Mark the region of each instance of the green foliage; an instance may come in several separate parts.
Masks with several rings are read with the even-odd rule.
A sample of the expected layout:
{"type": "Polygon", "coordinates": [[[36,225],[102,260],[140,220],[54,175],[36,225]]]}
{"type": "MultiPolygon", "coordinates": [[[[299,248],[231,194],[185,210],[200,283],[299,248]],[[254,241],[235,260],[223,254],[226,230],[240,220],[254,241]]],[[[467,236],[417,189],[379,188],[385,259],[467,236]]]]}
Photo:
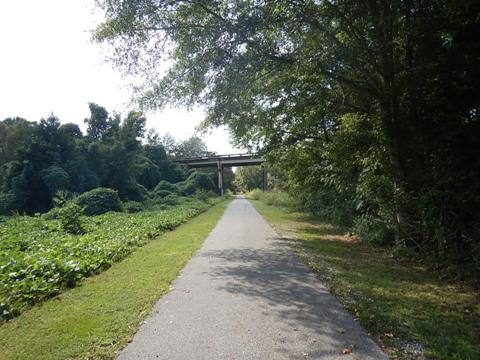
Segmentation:
{"type": "Polygon", "coordinates": [[[10,215],[15,211],[16,207],[16,201],[15,196],[14,194],[10,192],[11,193],[0,193],[0,215],[10,215]]]}
{"type": "Polygon", "coordinates": [[[180,181],[185,179],[185,172],[179,165],[168,161],[163,145],[159,143],[142,145],[141,139],[145,134],[146,119],[141,112],[131,110],[123,120],[120,114],[109,115],[105,108],[90,102],[90,118],[85,120],[88,124],[87,137],[83,135],[77,124],[60,124],[60,120],[52,114],[38,123],[15,118],[0,121],[0,193],[14,194],[15,200],[15,210],[31,214],[48,211],[54,204],[54,194],[60,190],[79,194],[97,187],[107,187],[117,190],[120,197],[125,200],[142,201],[148,196],[147,188],[151,189],[161,180],[180,181]]]}
{"type": "Polygon", "coordinates": [[[112,134],[113,130],[119,124],[113,119],[109,119],[109,114],[105,108],[94,103],[89,103],[89,107],[91,115],[89,119],[85,119],[85,123],[87,123],[87,134],[94,139],[101,140],[112,134]]]}
{"type": "Polygon", "coordinates": [[[60,221],[61,227],[65,232],[72,234],[80,234],[84,233],[84,227],[82,222],[82,218],[83,212],[81,207],[73,202],[69,201],[60,208],[58,212],[58,217],[60,221]]]}
{"type": "Polygon", "coordinates": [[[393,230],[386,225],[384,221],[369,214],[363,214],[356,218],[353,228],[354,232],[359,235],[361,239],[367,243],[374,245],[383,245],[392,241],[393,235],[393,230]]]}
{"type": "Polygon", "coordinates": [[[147,198],[149,195],[148,190],[142,185],[134,181],[133,181],[125,185],[124,192],[124,194],[127,199],[134,201],[140,201],[140,202],[147,198]]]}
{"type": "Polygon", "coordinates": [[[155,194],[157,191],[164,190],[171,192],[176,192],[177,189],[175,185],[165,180],[161,180],[156,186],[154,190],[155,194]]]}
{"type": "MultiPolygon", "coordinates": [[[[112,212],[98,216],[83,218],[83,225],[79,221],[81,212],[77,204],[70,203],[57,210],[60,220],[47,220],[46,216],[38,217],[17,216],[5,220],[0,228],[0,257],[2,265],[0,269],[0,300],[2,317],[7,319],[17,315],[25,306],[34,304],[62,291],[66,287],[72,287],[82,278],[101,271],[130,254],[136,249],[163,232],[173,229],[208,208],[210,204],[186,198],[176,198],[175,207],[161,211],[139,212],[132,214],[112,212]],[[80,229],[84,230],[84,234],[78,234],[80,229]]],[[[97,193],[104,194],[106,189],[97,189],[89,198],[97,193]]],[[[93,201],[95,208],[104,203],[103,198],[101,202],[93,201]]]]}
{"type": "Polygon", "coordinates": [[[313,219],[306,214],[287,212],[280,208],[267,206],[261,202],[255,202],[255,207],[276,229],[279,233],[298,240],[295,244],[296,252],[328,288],[358,320],[374,339],[383,346],[390,358],[411,359],[422,357],[426,358],[447,360],[452,359],[475,359],[479,357],[478,336],[480,332],[480,305],[478,301],[478,291],[457,281],[450,282],[439,278],[429,270],[407,261],[400,262],[391,256],[391,251],[366,246],[351,236],[346,234],[346,229],[313,219]],[[412,348],[412,344],[418,345],[412,348]]]}
{"type": "MultiPolygon", "coordinates": [[[[236,143],[250,149],[260,149],[287,174],[286,185],[315,213],[351,226],[359,216],[358,228],[377,228],[377,221],[393,231],[392,237],[381,242],[402,242],[424,259],[433,259],[433,263],[462,268],[477,268],[469,277],[477,277],[480,272],[476,255],[480,236],[480,163],[477,159],[480,146],[480,85],[479,79],[480,55],[478,15],[478,1],[403,1],[366,4],[355,0],[292,2],[285,1],[239,2],[230,7],[226,2],[148,2],[149,6],[133,0],[104,0],[97,3],[105,11],[105,21],[96,29],[96,39],[113,45],[115,63],[126,71],[144,75],[145,81],[138,100],[144,107],[157,108],[168,102],[190,104],[197,102],[206,105],[207,117],[203,126],[228,126],[236,143]],[[175,49],[170,55],[173,65],[166,73],[157,68],[172,43],[175,49]],[[364,215],[373,215],[366,221],[364,215]]],[[[192,191],[186,184],[184,192],[192,191]]]]}
{"type": "Polygon", "coordinates": [[[254,200],[260,200],[262,195],[263,191],[259,189],[253,189],[246,194],[247,198],[254,200]]]}
{"type": "Polygon", "coordinates": [[[255,189],[260,189],[263,185],[263,168],[260,166],[247,166],[243,167],[238,167],[235,173],[235,178],[234,182],[239,191],[251,191],[255,189]]]}
{"type": "Polygon", "coordinates": [[[161,197],[169,194],[164,192],[166,191],[170,193],[174,193],[186,196],[195,194],[196,191],[201,190],[206,192],[210,191],[214,191],[216,187],[209,174],[201,172],[193,171],[186,180],[172,184],[167,181],[163,180],[158,183],[153,192],[154,196],[159,196],[161,197]]]}
{"type": "Polygon", "coordinates": [[[52,195],[59,190],[65,189],[68,187],[69,179],[69,174],[65,170],[58,166],[54,165],[44,169],[40,172],[40,176],[42,180],[47,187],[49,191],[52,195]]]}
{"type": "Polygon", "coordinates": [[[169,195],[173,193],[167,190],[158,190],[154,192],[154,196],[160,198],[165,197],[169,195]]]}
{"type": "Polygon", "coordinates": [[[194,195],[195,198],[201,201],[206,202],[208,201],[209,197],[208,193],[204,190],[200,189],[198,191],[197,189],[194,195]]]}
{"type": "Polygon", "coordinates": [[[350,197],[350,193],[340,192],[329,186],[324,186],[319,189],[310,189],[307,191],[297,191],[298,195],[301,200],[304,209],[321,219],[332,222],[339,225],[346,226],[352,226],[355,218],[355,208],[354,200],[350,197]]]}
{"type": "Polygon", "coordinates": [[[133,201],[128,201],[123,203],[123,208],[126,212],[130,213],[134,213],[142,211],[144,207],[142,203],[141,202],[133,201]]]}
{"type": "Polygon", "coordinates": [[[62,207],[55,207],[50,210],[42,215],[45,220],[57,220],[60,218],[61,208],[62,207]]]}
{"type": "Polygon", "coordinates": [[[123,210],[121,201],[116,190],[105,188],[97,188],[87,192],[83,193],[74,199],[76,204],[83,208],[84,214],[89,216],[102,214],[111,211],[116,211],[118,212],[123,210]]]}
{"type": "Polygon", "coordinates": [[[181,192],[185,194],[193,194],[196,190],[213,191],[217,188],[214,183],[208,174],[200,172],[195,171],[182,183],[178,185],[181,192]]]}
{"type": "MultiPolygon", "coordinates": [[[[120,350],[126,346],[147,314],[151,312],[155,303],[169,290],[169,286],[215,226],[229,202],[223,202],[171,232],[165,233],[132,252],[124,261],[118,262],[106,271],[63,293],[59,301],[52,300],[43,306],[38,306],[25,312],[19,317],[0,326],[0,359],[36,360],[45,355],[49,360],[72,359],[114,359],[120,350]]],[[[142,227],[143,219],[137,218],[132,226],[142,227]]],[[[148,217],[153,218],[157,213],[150,213],[148,217]]]]}
{"type": "Polygon", "coordinates": [[[286,192],[277,190],[273,191],[269,191],[265,192],[259,189],[254,189],[246,194],[247,198],[254,200],[260,200],[265,202],[266,204],[286,208],[293,210],[297,209],[299,205],[298,201],[294,199],[294,197],[286,192]]]}
{"type": "Polygon", "coordinates": [[[175,184],[177,189],[177,193],[183,196],[186,196],[193,195],[197,188],[193,182],[188,181],[184,180],[186,181],[179,182],[175,184]]]}
{"type": "Polygon", "coordinates": [[[20,144],[25,141],[27,137],[31,135],[32,129],[32,124],[23,118],[15,117],[17,118],[8,118],[1,122],[0,123],[0,142],[2,150],[0,153],[0,167],[9,162],[16,160],[16,151],[20,144]]]}
{"type": "Polygon", "coordinates": [[[188,158],[204,156],[208,154],[207,146],[203,140],[196,136],[192,136],[192,137],[186,140],[175,145],[174,152],[176,158],[188,158]]]}
{"type": "Polygon", "coordinates": [[[57,207],[61,207],[65,205],[67,202],[73,198],[73,194],[65,190],[58,190],[60,191],[56,191],[52,199],[53,204],[57,207]]]}
{"type": "Polygon", "coordinates": [[[187,199],[189,199],[188,198],[180,196],[172,193],[159,200],[157,200],[157,204],[163,204],[171,206],[175,206],[179,205],[187,199]]]}

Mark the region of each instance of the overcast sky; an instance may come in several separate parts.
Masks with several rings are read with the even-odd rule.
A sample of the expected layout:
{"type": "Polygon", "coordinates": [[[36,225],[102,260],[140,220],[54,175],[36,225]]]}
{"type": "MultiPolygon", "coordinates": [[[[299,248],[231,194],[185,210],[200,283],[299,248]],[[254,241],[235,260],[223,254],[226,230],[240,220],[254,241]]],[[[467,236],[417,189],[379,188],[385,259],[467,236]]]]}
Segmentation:
{"type": "MultiPolygon", "coordinates": [[[[83,119],[89,116],[88,102],[94,102],[104,106],[110,113],[114,110],[127,114],[130,95],[127,80],[121,78],[120,73],[105,61],[105,56],[99,45],[90,42],[90,31],[99,20],[98,14],[93,13],[93,0],[0,0],[0,120],[13,116],[20,116],[32,121],[37,121],[53,112],[63,123],[70,122],[77,123],[84,129],[83,119]]],[[[204,117],[203,109],[197,108],[189,112],[184,109],[167,109],[161,112],[147,113],[147,128],[154,128],[161,134],[168,131],[178,140],[183,140],[193,135],[196,127],[204,117]]],[[[211,151],[222,153],[236,153],[242,151],[229,144],[227,131],[218,129],[203,137],[211,151]]]]}

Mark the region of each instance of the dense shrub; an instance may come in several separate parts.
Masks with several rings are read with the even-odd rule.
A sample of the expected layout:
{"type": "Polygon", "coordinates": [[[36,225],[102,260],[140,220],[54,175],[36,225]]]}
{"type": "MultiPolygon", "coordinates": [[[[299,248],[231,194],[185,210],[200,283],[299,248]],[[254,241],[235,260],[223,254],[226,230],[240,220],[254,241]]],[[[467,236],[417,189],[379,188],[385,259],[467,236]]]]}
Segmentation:
{"type": "Polygon", "coordinates": [[[161,199],[160,203],[172,206],[178,205],[182,203],[183,197],[181,197],[175,194],[169,194],[171,195],[167,195],[165,198],[161,199]]]}
{"type": "Polygon", "coordinates": [[[270,192],[266,191],[268,192],[263,192],[263,199],[268,205],[272,205],[282,207],[293,209],[297,208],[298,203],[291,195],[286,192],[278,191],[272,191],[270,192]]]}
{"type": "Polygon", "coordinates": [[[194,195],[195,198],[201,201],[207,202],[209,199],[209,194],[204,190],[197,190],[194,195]]]}
{"type": "Polygon", "coordinates": [[[177,187],[173,184],[165,180],[161,180],[157,185],[154,190],[154,193],[156,193],[161,190],[165,190],[171,192],[175,192],[177,191],[177,187]]]}
{"type": "Polygon", "coordinates": [[[216,187],[210,176],[208,174],[199,172],[194,172],[184,181],[194,185],[195,190],[214,191],[216,187]]]}
{"type": "Polygon", "coordinates": [[[372,245],[383,245],[391,241],[394,235],[393,232],[384,221],[369,214],[363,214],[356,218],[354,224],[353,229],[355,233],[359,235],[362,240],[363,241],[372,245]]]}
{"type": "Polygon", "coordinates": [[[50,193],[53,194],[58,190],[67,188],[69,181],[69,174],[62,168],[58,166],[53,165],[42,170],[39,175],[42,180],[47,187],[50,193]]]}
{"type": "Polygon", "coordinates": [[[354,203],[350,197],[328,188],[325,187],[314,191],[298,191],[298,195],[303,208],[303,209],[316,216],[324,221],[328,221],[343,226],[353,226],[355,211],[354,203]]]}
{"type": "Polygon", "coordinates": [[[122,194],[122,199],[126,198],[127,199],[132,201],[136,201],[140,202],[148,198],[148,190],[142,185],[136,182],[132,181],[127,184],[127,185],[124,191],[124,194],[122,194]]]}
{"type": "Polygon", "coordinates": [[[246,194],[247,198],[254,200],[260,200],[261,194],[262,196],[262,191],[259,189],[254,189],[252,190],[246,194]]]}
{"type": "Polygon", "coordinates": [[[291,195],[286,192],[282,191],[269,191],[265,192],[259,189],[255,189],[247,193],[247,198],[255,200],[261,200],[270,205],[282,207],[290,209],[297,209],[300,203],[291,195]]]}
{"type": "Polygon", "coordinates": [[[178,190],[177,191],[182,195],[192,195],[198,190],[202,190],[207,192],[215,190],[215,185],[214,183],[208,174],[199,172],[192,172],[188,178],[184,181],[180,182],[175,185],[178,190]]]}
{"type": "Polygon", "coordinates": [[[128,201],[123,203],[123,207],[126,212],[130,213],[134,213],[139,212],[143,210],[143,205],[141,202],[133,201],[128,201]]]}
{"type": "Polygon", "coordinates": [[[75,198],[75,203],[82,207],[85,215],[97,215],[105,213],[109,211],[122,211],[122,204],[118,195],[117,191],[107,188],[97,188],[82,194],[75,198]]]}
{"type": "Polygon", "coordinates": [[[54,207],[46,213],[43,214],[43,218],[46,220],[56,220],[60,219],[61,209],[61,207],[54,207]]]}
{"type": "Polygon", "coordinates": [[[194,193],[197,189],[194,183],[186,180],[176,184],[177,190],[178,188],[177,192],[182,195],[186,195],[186,196],[194,194],[194,193]]]}
{"type": "Polygon", "coordinates": [[[81,217],[82,217],[82,208],[74,202],[68,201],[63,207],[59,209],[58,214],[60,221],[62,229],[66,232],[72,234],[80,234],[84,233],[84,228],[81,217]]]}
{"type": "Polygon", "coordinates": [[[173,193],[167,190],[159,190],[153,193],[154,197],[158,198],[162,198],[167,196],[171,194],[173,194],[173,193]]]}
{"type": "Polygon", "coordinates": [[[52,201],[53,205],[57,207],[61,207],[65,205],[68,201],[73,199],[74,195],[72,192],[65,190],[59,190],[57,191],[56,191],[52,199],[52,201]]]}

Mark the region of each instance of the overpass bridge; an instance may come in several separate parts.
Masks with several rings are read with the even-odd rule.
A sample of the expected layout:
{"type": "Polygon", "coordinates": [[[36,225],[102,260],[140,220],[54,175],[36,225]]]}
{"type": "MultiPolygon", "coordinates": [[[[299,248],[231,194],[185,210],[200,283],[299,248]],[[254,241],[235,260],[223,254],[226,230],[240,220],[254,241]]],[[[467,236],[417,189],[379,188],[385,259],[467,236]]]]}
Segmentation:
{"type": "Polygon", "coordinates": [[[265,168],[263,164],[266,160],[266,159],[255,154],[245,153],[241,154],[214,155],[173,160],[174,162],[186,165],[191,168],[209,168],[216,167],[218,171],[218,182],[219,192],[222,197],[224,193],[223,182],[223,169],[226,167],[251,166],[256,165],[262,165],[263,171],[263,187],[266,191],[266,181],[267,181],[265,168]]]}

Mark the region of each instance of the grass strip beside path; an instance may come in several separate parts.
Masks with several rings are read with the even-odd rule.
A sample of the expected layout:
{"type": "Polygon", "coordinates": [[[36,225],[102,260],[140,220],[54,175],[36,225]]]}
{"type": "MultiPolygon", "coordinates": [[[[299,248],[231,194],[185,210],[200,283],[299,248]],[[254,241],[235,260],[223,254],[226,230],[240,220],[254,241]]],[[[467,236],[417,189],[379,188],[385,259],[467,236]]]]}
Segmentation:
{"type": "Polygon", "coordinates": [[[426,270],[414,264],[398,262],[388,251],[363,245],[340,229],[328,224],[318,222],[304,214],[289,212],[281,208],[269,206],[260,201],[252,201],[257,210],[284,236],[298,240],[291,242],[297,253],[327,287],[344,305],[367,331],[384,349],[392,359],[471,359],[480,359],[480,303],[478,293],[467,287],[441,281],[426,270]]]}
{"type": "Polygon", "coordinates": [[[132,337],[141,322],[151,310],[156,301],[169,290],[169,286],[215,226],[229,202],[223,201],[202,214],[172,231],[164,234],[148,243],[121,262],[115,264],[109,269],[98,275],[87,279],[78,286],[38,306],[28,310],[19,317],[0,326],[0,359],[87,359],[111,359],[132,337]]]}

